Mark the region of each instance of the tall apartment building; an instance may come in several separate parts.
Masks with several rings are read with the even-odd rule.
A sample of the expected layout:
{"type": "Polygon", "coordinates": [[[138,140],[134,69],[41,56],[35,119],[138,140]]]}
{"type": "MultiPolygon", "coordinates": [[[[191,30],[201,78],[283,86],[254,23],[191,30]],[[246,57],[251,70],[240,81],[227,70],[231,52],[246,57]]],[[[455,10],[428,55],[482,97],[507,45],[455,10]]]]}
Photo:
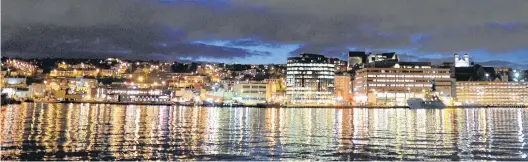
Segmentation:
{"type": "Polygon", "coordinates": [[[432,86],[432,81],[434,81],[436,85],[436,91],[444,102],[450,102],[451,98],[451,87],[450,68],[433,68],[429,62],[397,62],[388,67],[388,65],[364,68],[356,71],[356,77],[354,81],[354,99],[357,103],[371,105],[392,105],[405,106],[408,98],[423,98],[426,92],[430,91],[432,86]]]}
{"type": "Polygon", "coordinates": [[[286,69],[287,81],[286,83],[287,89],[286,93],[291,105],[319,105],[332,103],[334,95],[334,81],[335,65],[326,57],[322,55],[305,53],[295,57],[289,57],[287,61],[287,71],[286,69]]]}

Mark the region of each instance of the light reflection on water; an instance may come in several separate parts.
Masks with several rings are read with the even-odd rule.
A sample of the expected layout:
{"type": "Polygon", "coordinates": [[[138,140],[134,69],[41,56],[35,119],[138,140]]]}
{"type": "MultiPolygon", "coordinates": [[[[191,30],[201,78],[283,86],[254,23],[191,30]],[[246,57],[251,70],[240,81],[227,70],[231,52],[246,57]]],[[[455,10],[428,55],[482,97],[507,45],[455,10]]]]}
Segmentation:
{"type": "Polygon", "coordinates": [[[411,110],[407,109],[345,109],[231,108],[222,108],[118,105],[25,103],[21,105],[13,105],[3,106],[0,119],[1,160],[176,160],[180,159],[197,160],[283,160],[302,159],[325,160],[486,160],[528,160],[525,136],[527,132],[527,109],[511,108],[411,110]]]}

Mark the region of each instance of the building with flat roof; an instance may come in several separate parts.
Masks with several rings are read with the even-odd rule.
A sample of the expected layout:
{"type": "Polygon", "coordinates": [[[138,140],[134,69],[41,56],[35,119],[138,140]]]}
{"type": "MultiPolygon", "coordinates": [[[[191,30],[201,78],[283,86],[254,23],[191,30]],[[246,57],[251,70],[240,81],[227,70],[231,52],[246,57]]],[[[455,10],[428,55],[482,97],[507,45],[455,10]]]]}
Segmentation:
{"type": "Polygon", "coordinates": [[[347,61],[341,60],[338,58],[331,58],[330,61],[331,62],[333,63],[336,69],[336,72],[346,72],[347,70],[347,61]]]}
{"type": "Polygon", "coordinates": [[[370,67],[357,70],[355,76],[353,92],[354,100],[357,103],[369,105],[407,106],[406,100],[410,98],[421,98],[425,97],[425,93],[430,91],[432,87],[432,81],[434,81],[436,85],[436,92],[438,96],[446,102],[451,102],[451,87],[450,68],[433,68],[429,62],[398,62],[391,65],[386,64],[382,64],[383,66],[370,67]]]}
{"type": "Polygon", "coordinates": [[[291,105],[323,105],[332,103],[334,95],[334,80],[335,66],[326,56],[315,54],[308,54],[304,53],[294,57],[289,57],[287,61],[286,82],[287,89],[286,94],[289,99],[291,105]]]}
{"type": "Polygon", "coordinates": [[[528,82],[512,82],[490,81],[456,81],[456,105],[492,105],[496,106],[501,105],[527,105],[528,99],[528,82]]]}
{"type": "Polygon", "coordinates": [[[338,75],[335,75],[334,78],[334,82],[335,86],[334,91],[334,96],[339,100],[337,101],[342,101],[348,103],[352,101],[352,90],[351,85],[352,87],[351,80],[351,76],[347,74],[342,74],[338,75]]]}
{"type": "Polygon", "coordinates": [[[267,83],[263,81],[248,81],[244,82],[238,82],[238,83],[234,85],[234,94],[233,99],[238,101],[247,105],[255,105],[259,103],[265,103],[266,99],[267,83]]]}

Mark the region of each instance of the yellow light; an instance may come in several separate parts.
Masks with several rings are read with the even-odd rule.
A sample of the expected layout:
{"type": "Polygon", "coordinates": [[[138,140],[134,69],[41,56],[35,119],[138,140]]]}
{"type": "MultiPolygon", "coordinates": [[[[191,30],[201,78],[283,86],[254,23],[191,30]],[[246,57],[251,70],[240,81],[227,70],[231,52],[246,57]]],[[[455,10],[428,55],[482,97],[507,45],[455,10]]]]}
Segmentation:
{"type": "Polygon", "coordinates": [[[140,76],[139,78],[138,76],[138,81],[142,82],[144,79],[144,78],[140,76]]]}

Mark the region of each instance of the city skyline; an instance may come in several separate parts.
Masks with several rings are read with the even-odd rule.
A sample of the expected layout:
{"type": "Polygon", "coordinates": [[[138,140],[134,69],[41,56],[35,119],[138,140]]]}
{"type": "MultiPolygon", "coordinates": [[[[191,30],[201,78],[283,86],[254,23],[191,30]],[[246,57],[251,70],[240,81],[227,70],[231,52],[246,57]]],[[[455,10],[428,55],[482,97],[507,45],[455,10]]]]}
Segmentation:
{"type": "Polygon", "coordinates": [[[527,69],[527,65],[522,57],[527,52],[527,45],[523,38],[528,35],[528,23],[523,16],[528,3],[521,1],[498,2],[494,1],[478,1],[479,7],[475,7],[476,1],[437,1],[433,2],[407,1],[334,1],[330,2],[308,1],[285,2],[281,1],[260,1],[252,3],[233,0],[204,1],[172,0],[152,1],[45,1],[41,2],[25,1],[4,1],[2,16],[2,56],[17,57],[99,58],[116,57],[124,59],[163,60],[173,61],[184,60],[216,62],[236,62],[248,64],[286,63],[286,58],[302,53],[318,53],[331,57],[345,59],[349,51],[369,51],[396,52],[405,60],[438,62],[449,61],[454,53],[462,54],[467,53],[473,56],[473,61],[486,66],[497,66],[527,69]]]}

